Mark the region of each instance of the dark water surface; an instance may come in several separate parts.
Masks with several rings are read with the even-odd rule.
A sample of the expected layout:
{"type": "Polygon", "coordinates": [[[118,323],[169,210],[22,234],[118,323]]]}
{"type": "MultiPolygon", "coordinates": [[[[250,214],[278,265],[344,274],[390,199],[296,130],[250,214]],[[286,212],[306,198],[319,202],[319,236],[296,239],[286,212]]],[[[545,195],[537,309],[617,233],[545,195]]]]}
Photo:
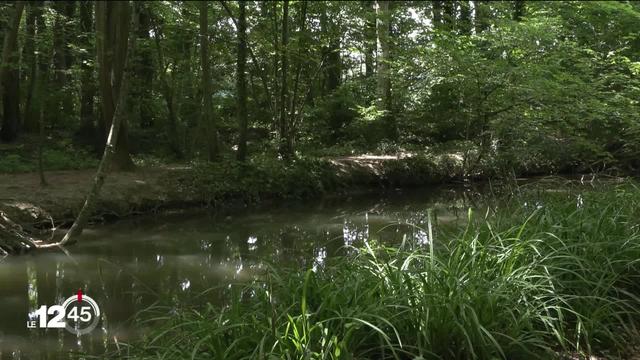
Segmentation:
{"type": "Polygon", "coordinates": [[[74,351],[98,355],[138,336],[145,331],[144,325],[135,320],[135,314],[160,299],[211,302],[220,301],[228,284],[251,279],[252,275],[269,264],[280,267],[286,264],[304,269],[321,266],[326,258],[344,253],[346,245],[359,246],[365,241],[398,242],[405,236],[428,243],[426,232],[406,224],[426,225],[427,209],[432,209],[438,224],[455,223],[464,220],[468,207],[477,207],[481,197],[476,190],[460,187],[396,191],[344,198],[282,205],[269,209],[250,210],[230,215],[212,215],[202,211],[142,217],[87,229],[79,244],[68,249],[69,255],[59,252],[44,253],[4,259],[0,263],[0,359],[51,359],[68,358],[74,351]],[[79,288],[96,301],[101,310],[100,323],[90,334],[78,337],[62,329],[26,329],[28,316],[42,305],[55,305],[74,295],[79,288]],[[219,288],[199,297],[194,295],[213,287],[219,288]]]}

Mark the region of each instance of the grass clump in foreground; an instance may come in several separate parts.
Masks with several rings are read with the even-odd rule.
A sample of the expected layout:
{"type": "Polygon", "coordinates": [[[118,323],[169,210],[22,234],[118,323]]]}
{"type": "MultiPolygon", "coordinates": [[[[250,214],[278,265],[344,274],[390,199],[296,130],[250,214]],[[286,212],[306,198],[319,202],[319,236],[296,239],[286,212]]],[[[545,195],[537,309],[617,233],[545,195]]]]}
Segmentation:
{"type": "Polygon", "coordinates": [[[411,251],[372,245],[356,251],[355,255],[331,260],[315,272],[304,269],[272,269],[251,284],[234,286],[227,304],[179,308],[176,312],[153,319],[154,329],[144,340],[121,351],[134,358],[267,359],[492,359],[560,358],[567,356],[598,354],[609,358],[626,356],[625,351],[638,340],[636,326],[640,313],[640,227],[640,191],[631,185],[612,189],[591,191],[578,196],[570,193],[527,193],[511,197],[496,215],[484,216],[470,214],[469,224],[456,235],[437,233],[434,247],[411,251]]]}

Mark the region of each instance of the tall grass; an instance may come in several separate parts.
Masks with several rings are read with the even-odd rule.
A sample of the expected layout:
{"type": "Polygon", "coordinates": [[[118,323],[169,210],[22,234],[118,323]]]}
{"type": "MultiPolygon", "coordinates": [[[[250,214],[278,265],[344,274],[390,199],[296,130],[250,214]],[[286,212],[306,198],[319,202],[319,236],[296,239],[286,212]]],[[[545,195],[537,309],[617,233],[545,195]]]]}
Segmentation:
{"type": "Polygon", "coordinates": [[[235,286],[228,304],[182,308],[170,314],[154,309],[158,314],[151,321],[155,328],[147,338],[119,353],[137,358],[258,359],[514,359],[545,358],[597,354],[621,358],[638,337],[636,326],[640,317],[640,191],[631,185],[607,190],[595,190],[581,194],[524,192],[503,203],[494,215],[469,213],[469,222],[454,236],[445,237],[434,228],[436,239],[428,247],[412,250],[370,244],[357,251],[356,255],[332,259],[320,270],[270,268],[261,278],[249,284],[235,286]]]}

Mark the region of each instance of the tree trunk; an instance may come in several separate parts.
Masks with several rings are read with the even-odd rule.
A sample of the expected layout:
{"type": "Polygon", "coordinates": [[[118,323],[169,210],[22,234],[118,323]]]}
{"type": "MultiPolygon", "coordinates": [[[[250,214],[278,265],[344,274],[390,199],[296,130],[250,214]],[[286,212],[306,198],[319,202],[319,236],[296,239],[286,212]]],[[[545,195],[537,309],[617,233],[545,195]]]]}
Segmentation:
{"type": "Polygon", "coordinates": [[[211,98],[212,92],[209,58],[208,52],[209,48],[208,21],[208,8],[206,0],[199,3],[200,7],[200,38],[201,56],[202,78],[202,98],[201,121],[207,137],[208,160],[212,161],[218,158],[218,139],[216,127],[211,116],[212,106],[211,98]]]}
{"type": "Polygon", "coordinates": [[[70,40],[73,35],[69,20],[73,18],[75,11],[75,1],[54,1],[52,6],[56,13],[53,32],[53,46],[54,52],[53,57],[54,79],[56,92],[53,98],[53,108],[50,114],[52,124],[58,125],[62,123],[69,113],[73,112],[73,99],[68,91],[69,85],[69,77],[66,72],[71,68],[72,62],[72,58],[70,44],[70,40]]]}
{"type": "Polygon", "coordinates": [[[321,31],[328,37],[328,46],[323,48],[323,56],[325,64],[324,69],[325,89],[324,94],[331,94],[339,87],[341,79],[341,69],[340,64],[341,60],[340,55],[340,35],[336,28],[335,20],[327,14],[327,3],[325,3],[324,11],[321,20],[321,31]]]}
{"type": "Polygon", "coordinates": [[[391,86],[389,62],[390,52],[390,46],[389,42],[390,34],[390,22],[389,1],[376,1],[377,5],[377,32],[378,54],[377,58],[378,74],[377,92],[379,105],[382,110],[391,111],[391,86]]]}
{"type": "Polygon", "coordinates": [[[88,139],[96,150],[100,149],[100,145],[101,139],[98,135],[95,122],[94,105],[95,88],[94,69],[93,62],[95,53],[91,43],[90,38],[94,31],[92,14],[93,10],[93,1],[84,0],[80,2],[80,25],[79,44],[85,50],[80,57],[81,70],[80,81],[80,128],[76,136],[84,141],[81,142],[86,143],[88,139]]]}
{"type": "Polygon", "coordinates": [[[366,1],[365,4],[365,15],[366,13],[365,25],[365,76],[369,77],[373,76],[374,72],[374,55],[376,48],[376,16],[374,7],[375,3],[372,1],[366,1]]]}
{"type": "Polygon", "coordinates": [[[471,35],[472,24],[471,21],[471,9],[470,4],[468,0],[463,0],[459,2],[460,6],[460,16],[457,25],[458,25],[459,33],[462,35],[471,35]]]}
{"type": "MultiPolygon", "coordinates": [[[[127,38],[129,34],[129,20],[130,10],[128,2],[95,2],[96,24],[96,39],[99,69],[99,78],[103,120],[106,131],[111,131],[113,121],[122,81],[127,49],[127,38]]],[[[117,142],[113,151],[113,160],[111,164],[111,170],[130,171],[136,167],[130,157],[125,120],[118,127],[117,142]]]]}
{"type": "Polygon", "coordinates": [[[246,66],[247,45],[246,40],[246,1],[239,0],[239,16],[237,29],[238,39],[237,68],[237,113],[239,129],[239,139],[237,157],[237,161],[245,161],[247,153],[247,130],[248,126],[247,109],[247,87],[245,70],[246,66]]]}
{"type": "Polygon", "coordinates": [[[167,67],[165,63],[164,54],[160,41],[162,34],[162,29],[155,23],[154,28],[155,35],[154,37],[157,54],[158,65],[160,70],[161,93],[165,100],[168,113],[168,121],[167,134],[170,146],[176,157],[181,158],[184,156],[179,140],[177,115],[176,110],[175,95],[175,91],[167,78],[166,71],[167,67]]]}
{"type": "Polygon", "coordinates": [[[477,0],[474,2],[475,8],[475,29],[476,35],[488,29],[489,25],[489,7],[490,5],[487,0],[483,1],[477,0]]]}
{"type": "Polygon", "coordinates": [[[513,20],[517,21],[521,21],[523,16],[524,16],[526,10],[525,7],[526,5],[524,0],[515,0],[514,3],[513,20]]]}
{"type": "Polygon", "coordinates": [[[386,137],[393,140],[397,139],[397,130],[394,117],[392,113],[392,101],[391,78],[390,62],[391,58],[390,42],[391,28],[391,14],[389,1],[377,1],[377,37],[378,49],[377,64],[378,68],[377,81],[378,108],[385,111],[382,117],[383,125],[385,129],[386,137]]]}
{"type": "Polygon", "coordinates": [[[34,98],[37,81],[37,55],[35,47],[36,39],[36,21],[37,15],[41,10],[41,2],[30,2],[27,8],[25,27],[25,40],[23,50],[23,57],[24,61],[27,65],[27,72],[23,78],[28,87],[27,89],[24,107],[24,117],[23,128],[25,132],[34,133],[38,132],[38,112],[34,105],[34,98]]]}
{"type": "MultiPolygon", "coordinates": [[[[293,155],[294,149],[294,141],[297,125],[297,121],[304,105],[304,100],[298,107],[298,100],[300,97],[301,82],[300,80],[303,72],[306,68],[306,59],[310,58],[307,50],[308,45],[305,39],[307,18],[308,2],[305,1],[300,3],[300,8],[298,12],[299,18],[297,33],[297,51],[295,61],[295,69],[294,71],[295,77],[293,85],[293,91],[290,97],[289,102],[290,109],[289,109],[287,146],[293,155]]],[[[308,87],[312,87],[312,79],[308,79],[304,82],[308,84],[308,87]]],[[[305,75],[309,75],[306,70],[305,75]]]]}
{"type": "Polygon", "coordinates": [[[450,31],[454,29],[456,19],[455,12],[455,5],[456,5],[454,1],[444,1],[443,4],[443,16],[445,27],[446,29],[450,31]]]}
{"type": "MultiPolygon", "coordinates": [[[[141,128],[149,128],[153,127],[153,118],[151,109],[154,68],[152,53],[152,48],[149,46],[140,46],[139,44],[136,59],[133,59],[134,62],[135,86],[131,86],[132,97],[137,100],[138,108],[139,121],[141,128]]],[[[133,4],[137,7],[138,21],[138,29],[135,30],[139,39],[146,43],[150,40],[151,17],[149,5],[141,1],[133,4]]]]}
{"type": "Polygon", "coordinates": [[[20,120],[19,97],[19,74],[17,65],[18,61],[17,42],[17,38],[20,21],[24,8],[24,1],[16,1],[9,16],[10,22],[4,37],[4,41],[1,61],[0,66],[0,94],[2,94],[3,112],[2,126],[0,130],[0,140],[8,142],[15,141],[18,135],[20,120]]]}
{"type": "Polygon", "coordinates": [[[288,42],[289,38],[288,27],[288,14],[289,0],[284,0],[283,5],[282,32],[281,33],[282,38],[281,45],[281,80],[279,128],[280,142],[279,152],[282,157],[287,160],[292,158],[292,150],[289,146],[289,129],[287,116],[288,88],[288,42]]]}
{"type": "Polygon", "coordinates": [[[439,29],[441,28],[443,24],[442,17],[442,1],[438,0],[434,0],[433,2],[432,0],[432,18],[433,28],[435,29],[439,29]]]}
{"type": "Polygon", "coordinates": [[[93,211],[110,164],[117,152],[118,138],[121,133],[120,129],[124,124],[126,98],[128,94],[128,84],[130,72],[130,62],[135,44],[135,36],[129,36],[130,11],[128,2],[96,2],[96,19],[97,37],[104,39],[99,42],[98,51],[98,58],[106,59],[104,52],[114,52],[112,72],[113,78],[117,96],[112,119],[106,119],[111,124],[103,155],[95,175],[93,184],[85,200],[84,204],[75,221],[58,245],[62,246],[76,242],[77,236],[81,235],[83,229],[93,211]],[[110,30],[114,30],[112,34],[105,33],[110,30]]]}

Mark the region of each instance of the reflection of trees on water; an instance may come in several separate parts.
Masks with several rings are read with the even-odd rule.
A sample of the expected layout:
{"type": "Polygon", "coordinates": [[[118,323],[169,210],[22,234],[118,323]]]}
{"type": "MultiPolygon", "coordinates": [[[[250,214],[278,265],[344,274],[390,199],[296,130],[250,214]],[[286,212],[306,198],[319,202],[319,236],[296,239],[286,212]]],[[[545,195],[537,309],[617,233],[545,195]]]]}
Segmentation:
{"type": "Polygon", "coordinates": [[[434,224],[455,223],[466,218],[466,208],[484,203],[482,197],[472,190],[407,192],[374,198],[369,197],[335,205],[326,202],[319,205],[240,216],[230,221],[205,216],[182,218],[172,217],[121,224],[96,229],[97,235],[71,250],[77,252],[73,261],[60,254],[43,254],[33,261],[12,264],[9,271],[0,271],[0,286],[3,304],[12,299],[20,299],[9,304],[10,311],[0,312],[0,324],[11,324],[10,333],[38,344],[50,343],[64,359],[68,351],[83,350],[98,354],[113,346],[114,338],[125,342],[144,327],[135,321],[135,314],[157,301],[172,305],[192,302],[217,304],[221,306],[233,296],[245,301],[256,295],[250,290],[239,292],[229,284],[241,284],[261,276],[268,266],[292,266],[301,270],[321,269],[329,258],[353,252],[353,247],[362,247],[366,241],[399,245],[406,238],[418,247],[428,243],[427,226],[427,209],[433,209],[434,224]],[[27,331],[24,326],[29,311],[34,311],[38,305],[54,305],[74,294],[81,286],[102,308],[102,320],[99,328],[89,337],[78,339],[64,331],[27,331]]]}

